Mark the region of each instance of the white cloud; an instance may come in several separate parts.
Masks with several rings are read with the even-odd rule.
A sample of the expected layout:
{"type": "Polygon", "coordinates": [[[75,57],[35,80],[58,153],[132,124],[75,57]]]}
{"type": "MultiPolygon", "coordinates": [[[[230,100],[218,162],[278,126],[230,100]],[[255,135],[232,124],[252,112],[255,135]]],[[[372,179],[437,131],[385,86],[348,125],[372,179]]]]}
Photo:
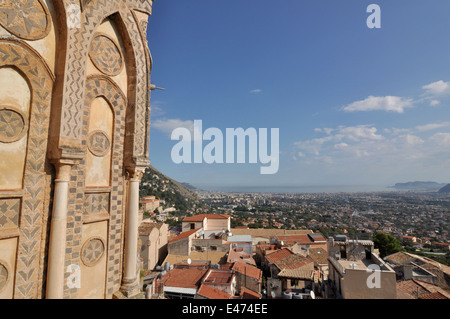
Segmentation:
{"type": "Polygon", "coordinates": [[[419,145],[424,144],[424,142],[420,137],[410,134],[404,134],[406,135],[402,135],[393,140],[396,144],[400,143],[400,145],[407,146],[419,145]]]}
{"type": "Polygon", "coordinates": [[[253,94],[257,94],[262,93],[262,90],[260,89],[256,89],[249,91],[249,93],[253,94]]]}
{"type": "Polygon", "coordinates": [[[357,126],[348,127],[340,126],[337,131],[338,132],[337,136],[343,139],[347,139],[351,141],[370,140],[380,140],[384,138],[382,135],[377,134],[376,135],[377,131],[376,127],[365,125],[361,125],[357,126]]]}
{"type": "Polygon", "coordinates": [[[427,94],[435,96],[444,95],[450,94],[450,82],[445,82],[441,80],[440,81],[434,82],[429,84],[422,87],[425,90],[427,94]]]}
{"type": "Polygon", "coordinates": [[[354,102],[342,108],[346,112],[372,111],[378,110],[399,113],[404,113],[404,109],[413,107],[413,99],[405,99],[401,97],[393,96],[388,96],[380,97],[370,96],[364,100],[354,102]]]}
{"type": "Polygon", "coordinates": [[[416,126],[416,129],[420,132],[428,131],[450,126],[450,122],[444,122],[442,123],[434,123],[418,126],[416,126]]]}
{"type": "Polygon", "coordinates": [[[442,147],[446,147],[450,146],[450,133],[437,133],[431,137],[430,138],[431,141],[442,147]]]}
{"type": "Polygon", "coordinates": [[[431,100],[430,102],[430,106],[437,106],[441,104],[442,103],[438,100],[431,100]]]}
{"type": "Polygon", "coordinates": [[[163,119],[161,120],[157,120],[153,122],[152,123],[151,127],[160,131],[168,135],[169,139],[171,136],[173,131],[178,128],[185,128],[189,130],[190,131],[192,140],[194,140],[194,138],[201,139],[202,139],[202,132],[201,132],[197,129],[196,134],[194,134],[194,130],[196,130],[195,126],[194,128],[194,121],[189,120],[185,121],[178,119],[163,119]]]}

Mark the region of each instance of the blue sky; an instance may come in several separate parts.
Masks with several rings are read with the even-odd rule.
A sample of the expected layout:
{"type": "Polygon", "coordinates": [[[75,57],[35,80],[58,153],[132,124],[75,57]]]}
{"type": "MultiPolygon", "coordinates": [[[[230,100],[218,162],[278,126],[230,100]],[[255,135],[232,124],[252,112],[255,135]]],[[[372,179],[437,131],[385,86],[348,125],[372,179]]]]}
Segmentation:
{"type": "Polygon", "coordinates": [[[151,80],[167,91],[153,91],[150,148],[150,157],[154,166],[172,178],[204,188],[242,186],[377,185],[387,186],[397,182],[421,180],[450,183],[450,28],[450,2],[446,0],[370,0],[321,1],[313,0],[285,0],[276,2],[264,0],[227,1],[201,0],[190,1],[172,0],[156,0],[150,20],[148,39],[154,62],[151,80]],[[202,120],[204,128],[217,127],[225,132],[225,128],[280,128],[280,169],[276,175],[260,175],[260,164],[173,164],[170,151],[177,141],[170,141],[170,131],[179,126],[189,127],[194,120],[202,120]],[[373,2],[381,7],[381,29],[368,29],[366,7],[373,2]]]}

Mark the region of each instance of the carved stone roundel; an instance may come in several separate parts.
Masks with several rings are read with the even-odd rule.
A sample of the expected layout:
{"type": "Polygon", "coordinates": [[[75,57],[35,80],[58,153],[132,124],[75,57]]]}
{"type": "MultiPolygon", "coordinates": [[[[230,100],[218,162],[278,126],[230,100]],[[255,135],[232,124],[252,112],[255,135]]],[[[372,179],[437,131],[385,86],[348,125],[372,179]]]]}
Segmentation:
{"type": "Polygon", "coordinates": [[[2,264],[0,262],[0,292],[5,285],[6,285],[8,278],[8,271],[6,267],[2,264]]]}
{"type": "Polygon", "coordinates": [[[82,261],[86,266],[91,267],[98,263],[100,261],[103,256],[105,252],[105,245],[102,239],[96,237],[90,239],[86,241],[82,248],[81,257],[82,261]]]}
{"type": "Polygon", "coordinates": [[[15,142],[21,139],[25,134],[27,130],[27,123],[23,114],[19,111],[12,108],[0,106],[0,142],[6,143],[10,143],[15,142]]]}
{"type": "Polygon", "coordinates": [[[87,142],[88,148],[93,155],[97,157],[102,157],[106,155],[109,151],[111,146],[111,142],[109,138],[105,132],[101,131],[92,131],[88,136],[87,142]]]}
{"type": "Polygon", "coordinates": [[[108,36],[103,34],[97,34],[93,39],[91,43],[89,55],[94,65],[103,73],[110,76],[115,76],[119,74],[122,70],[124,63],[121,51],[120,51],[119,46],[115,41],[108,36]]]}
{"type": "Polygon", "coordinates": [[[48,10],[41,0],[0,0],[0,24],[9,32],[16,36],[26,40],[36,40],[41,39],[48,35],[51,26],[50,22],[50,15],[48,10]]]}

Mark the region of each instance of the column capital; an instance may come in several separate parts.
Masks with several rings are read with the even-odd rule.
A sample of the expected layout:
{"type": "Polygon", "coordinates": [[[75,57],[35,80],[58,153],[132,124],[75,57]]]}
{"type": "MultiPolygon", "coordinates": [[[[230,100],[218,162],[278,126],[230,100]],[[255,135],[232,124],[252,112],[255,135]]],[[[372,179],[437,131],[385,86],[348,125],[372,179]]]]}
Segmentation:
{"type": "Polygon", "coordinates": [[[125,166],[129,180],[141,180],[143,175],[145,171],[150,165],[150,161],[148,158],[144,157],[136,157],[130,162],[125,164],[125,166]]]}

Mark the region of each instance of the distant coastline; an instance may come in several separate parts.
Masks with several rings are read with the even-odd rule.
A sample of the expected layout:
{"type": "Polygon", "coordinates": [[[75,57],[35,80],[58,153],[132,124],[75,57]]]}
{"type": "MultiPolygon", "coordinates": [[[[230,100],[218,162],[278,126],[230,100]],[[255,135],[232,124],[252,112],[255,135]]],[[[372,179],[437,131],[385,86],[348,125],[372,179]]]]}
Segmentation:
{"type": "Polygon", "coordinates": [[[269,187],[263,186],[213,186],[199,185],[198,188],[207,191],[212,191],[236,193],[347,193],[370,192],[396,191],[386,186],[373,186],[369,185],[351,186],[346,185],[344,186],[276,186],[269,187]]]}

